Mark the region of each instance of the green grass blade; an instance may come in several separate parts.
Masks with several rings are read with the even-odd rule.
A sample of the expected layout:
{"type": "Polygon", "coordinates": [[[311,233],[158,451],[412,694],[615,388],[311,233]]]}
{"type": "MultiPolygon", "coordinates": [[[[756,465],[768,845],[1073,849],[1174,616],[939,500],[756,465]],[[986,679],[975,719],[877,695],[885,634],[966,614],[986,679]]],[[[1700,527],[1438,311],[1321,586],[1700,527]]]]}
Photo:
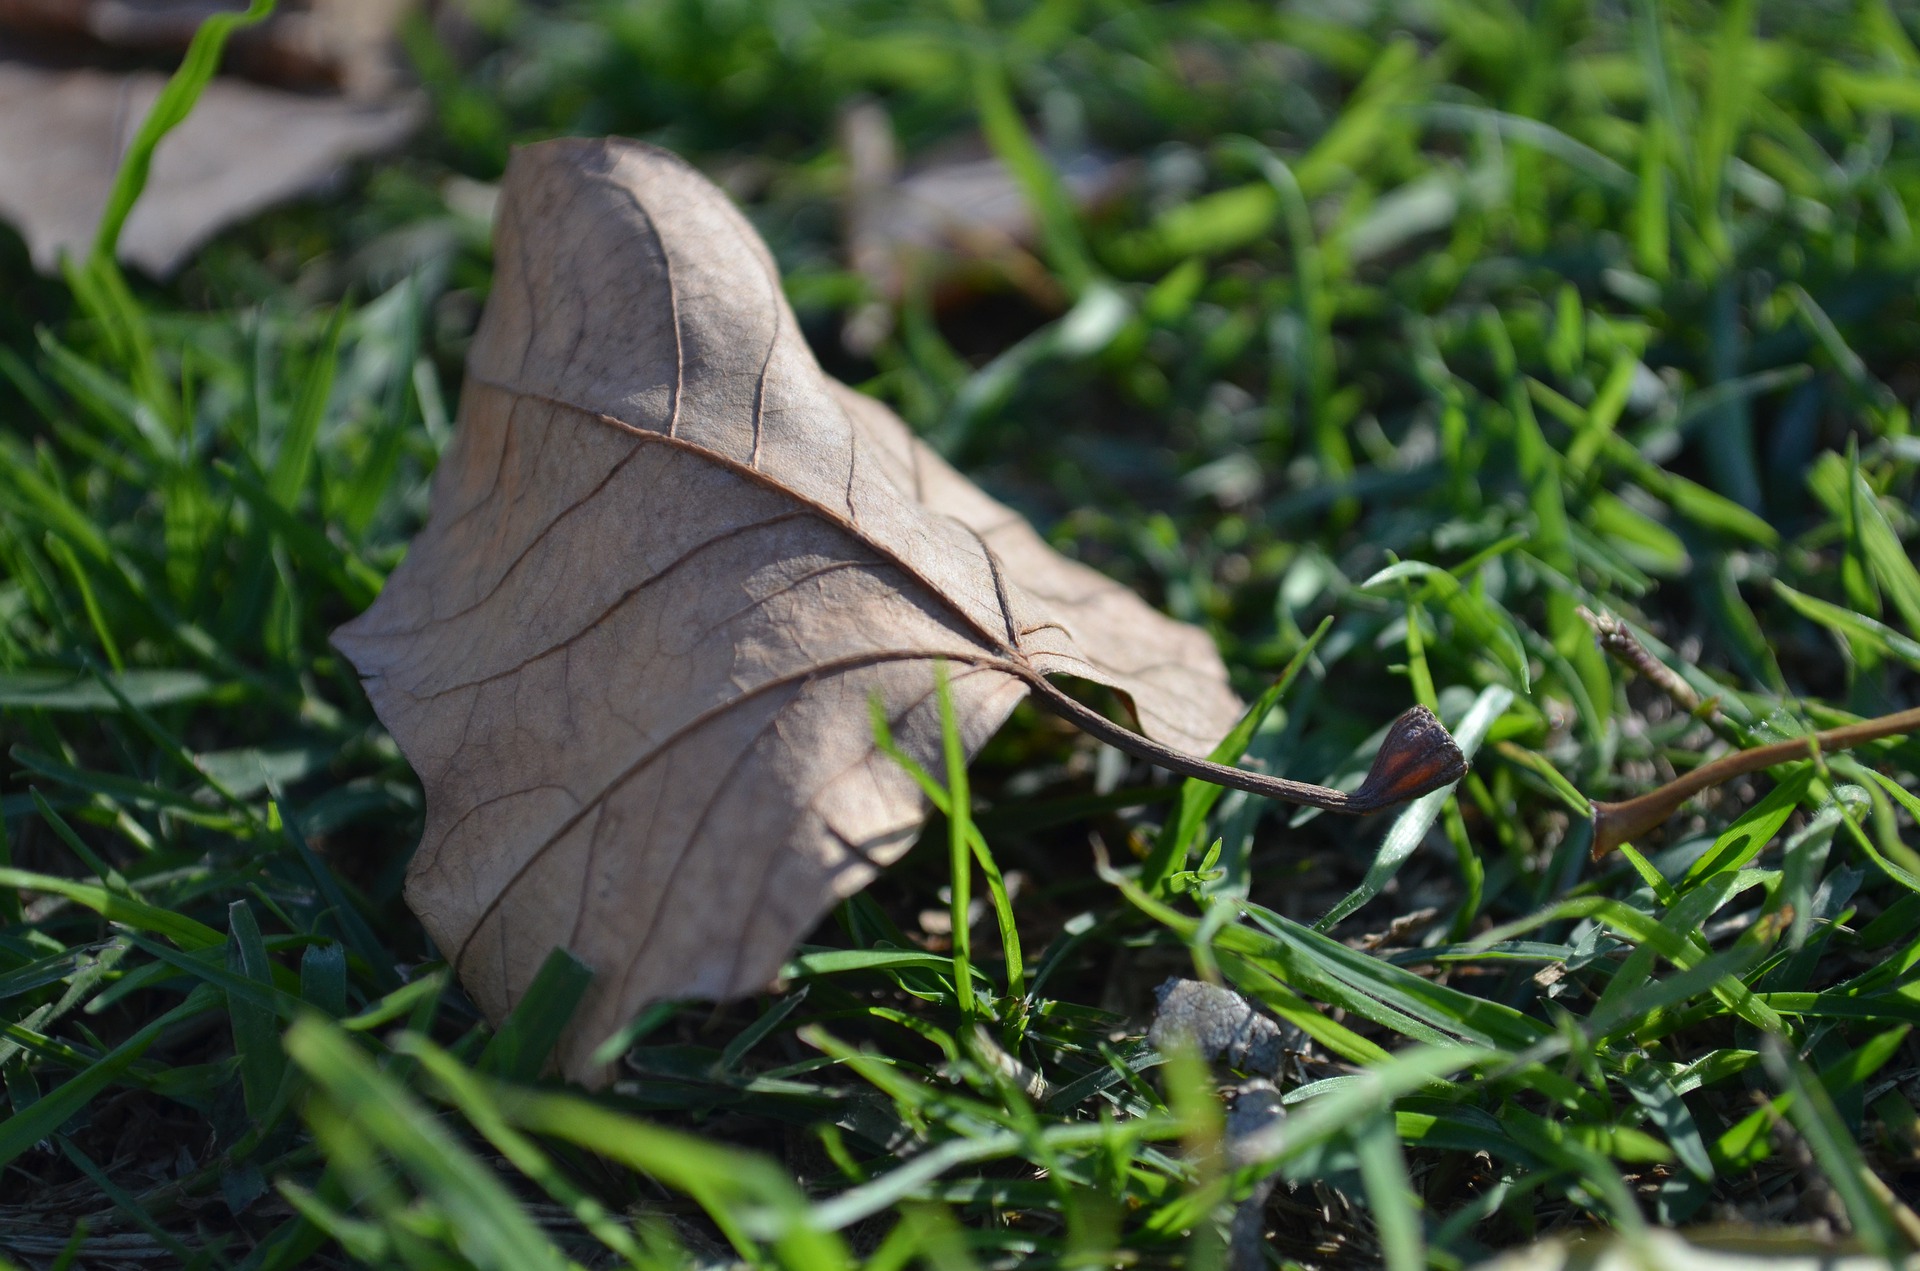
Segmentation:
{"type": "Polygon", "coordinates": [[[207,949],[223,944],[225,937],[219,932],[188,917],[93,884],[16,869],[0,869],[0,886],[60,896],[93,910],[110,921],[163,936],[185,950],[207,949]]]}
{"type": "Polygon", "coordinates": [[[95,1096],[120,1077],[169,1027],[214,1009],[212,998],[198,997],[159,1015],[74,1077],[0,1123],[0,1167],[6,1166],[59,1128],[90,1103],[95,1096]]]}
{"type": "Polygon", "coordinates": [[[439,1089],[499,1152],[572,1214],[595,1237],[636,1267],[649,1265],[644,1253],[630,1230],[596,1200],[576,1187],[535,1143],[512,1128],[479,1082],[448,1053],[416,1034],[404,1034],[394,1040],[397,1051],[418,1060],[439,1089]]]}
{"type": "Polygon", "coordinates": [[[1388,1271],[1420,1271],[1427,1266],[1417,1200],[1392,1116],[1376,1115],[1368,1118],[1353,1136],[1359,1168],[1380,1241],[1383,1262],[1388,1271]]]}
{"type": "Polygon", "coordinates": [[[485,1087],[505,1120],[519,1129],[568,1142],[634,1168],[695,1199],[729,1232],[743,1256],[757,1258],[754,1240],[769,1240],[788,1264],[803,1268],[841,1268],[851,1259],[845,1245],[813,1217],[789,1174],[773,1161],[694,1136],[647,1124],[574,1096],[537,1093],[517,1088],[485,1087]]]}
{"type": "Polygon", "coordinates": [[[1690,866],[1679,884],[1681,891],[1697,885],[1711,876],[1738,870],[1766,847],[1785,825],[1807,793],[1816,774],[1811,764],[1799,764],[1764,799],[1746,812],[1716,839],[1713,847],[1690,866]]]}
{"type": "Polygon", "coordinates": [[[1874,1253],[1884,1258],[1893,1259],[1905,1244],[1884,1199],[1886,1188],[1872,1173],[1823,1085],[1809,1078],[1798,1060],[1786,1053],[1775,1038],[1767,1038],[1761,1048],[1762,1060],[1775,1083],[1788,1098],[1787,1115],[1840,1198],[1857,1235],[1874,1253]]]}
{"type": "Polygon", "coordinates": [[[337,306],[322,339],[321,346],[302,381],[294,406],[281,434],[266,488],[271,498],[289,512],[294,512],[314,462],[315,446],[337,376],[340,346],[349,310],[344,303],[337,306]]]}
{"type": "MultiPolygon", "coordinates": [[[[228,1005],[246,1107],[256,1125],[262,1124],[280,1086],[285,1066],[275,1012],[247,996],[229,995],[228,1005]]],[[[229,907],[228,972],[255,982],[271,993],[274,987],[273,971],[260,931],[247,901],[234,901],[229,907]]]]}
{"type": "Polygon", "coordinates": [[[450,1240],[474,1265],[494,1271],[569,1271],[571,1264],[539,1229],[493,1172],[455,1139],[448,1129],[390,1076],[382,1072],[346,1032],[314,1015],[299,1019],[286,1034],[286,1052],[354,1130],[392,1156],[444,1215],[450,1240]]]}
{"type": "Polygon", "coordinates": [[[949,831],[949,913],[951,928],[953,979],[957,992],[959,1009],[963,1018],[971,1018],[975,1011],[970,952],[971,930],[971,800],[966,769],[966,751],[955,720],[946,663],[936,664],[936,686],[948,796],[946,809],[949,831]]]}
{"type": "Polygon", "coordinates": [[[591,984],[594,971],[565,948],[552,949],[524,994],[486,1046],[475,1066],[482,1074],[514,1081],[532,1081],[540,1076],[561,1035],[591,984]]]}
{"type": "MultiPolygon", "coordinates": [[[[1178,800],[1140,871],[1140,886],[1152,893],[1162,889],[1167,878],[1183,866],[1207,816],[1224,791],[1224,787],[1192,777],[1182,781],[1178,800]]],[[[1330,616],[1322,622],[1289,661],[1279,677],[1259,696],[1209,756],[1213,762],[1237,766],[1260,726],[1292,686],[1333,624],[1330,616]]]]}
{"type": "Polygon", "coordinates": [[[129,145],[111,187],[94,242],[89,268],[110,268],[124,223],[147,183],[154,151],[166,134],[185,119],[216,72],[227,41],[234,31],[260,22],[273,13],[277,0],[252,0],[245,12],[218,12],[201,23],[190,42],[184,58],[155,101],[129,145]]]}
{"type": "Polygon", "coordinates": [[[1901,542],[1878,498],[1856,470],[1853,474],[1853,492],[1858,513],[1861,544],[1885,595],[1899,613],[1910,635],[1920,636],[1920,571],[1901,542]]]}

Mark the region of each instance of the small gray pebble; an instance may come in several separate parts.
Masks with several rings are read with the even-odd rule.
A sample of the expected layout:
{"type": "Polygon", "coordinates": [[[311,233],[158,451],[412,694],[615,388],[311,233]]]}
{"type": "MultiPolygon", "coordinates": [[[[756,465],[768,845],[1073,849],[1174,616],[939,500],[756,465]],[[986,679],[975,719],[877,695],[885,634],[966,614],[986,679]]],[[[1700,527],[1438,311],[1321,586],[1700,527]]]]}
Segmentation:
{"type": "Polygon", "coordinates": [[[1225,1145],[1228,1165],[1237,1168],[1271,1156],[1278,1145],[1285,1113],[1280,1092],[1271,1081],[1256,1077],[1234,1089],[1227,1110],[1225,1128],[1225,1145]]]}
{"type": "Polygon", "coordinates": [[[1169,979],[1156,989],[1158,1007],[1147,1038],[1156,1049],[1165,1050],[1178,1038],[1184,1038],[1209,1061],[1220,1060],[1237,1071],[1270,1076],[1276,1073],[1283,1058],[1283,1035],[1278,1023],[1257,1013],[1240,995],[1224,988],[1178,977],[1169,979]]]}
{"type": "MultiPolygon", "coordinates": [[[[1225,1129],[1225,1153],[1228,1165],[1235,1169],[1274,1156],[1284,1132],[1285,1111],[1279,1090],[1265,1078],[1255,1078],[1233,1089],[1227,1111],[1225,1129]]],[[[1271,1172],[1257,1184],[1250,1196],[1237,1207],[1230,1226],[1229,1271],[1259,1271],[1268,1265],[1265,1250],[1265,1208],[1277,1180],[1271,1172]]]]}

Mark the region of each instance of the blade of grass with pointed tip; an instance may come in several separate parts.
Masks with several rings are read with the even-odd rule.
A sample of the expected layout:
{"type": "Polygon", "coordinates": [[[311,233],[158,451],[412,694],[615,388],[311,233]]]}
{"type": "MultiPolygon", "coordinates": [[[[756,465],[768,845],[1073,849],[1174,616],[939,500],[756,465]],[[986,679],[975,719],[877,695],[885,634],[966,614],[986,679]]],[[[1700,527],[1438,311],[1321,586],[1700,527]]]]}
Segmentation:
{"type": "Polygon", "coordinates": [[[283,429],[265,488],[273,500],[289,512],[295,511],[313,464],[315,446],[337,375],[339,350],[349,311],[347,304],[337,305],[323,336],[321,346],[301,383],[294,407],[283,429]]]}
{"type": "MultiPolygon", "coordinates": [[[[229,994],[228,1007],[246,1109],[257,1125],[262,1120],[280,1085],[285,1065],[279,1041],[279,1022],[273,1009],[245,996],[229,994]]],[[[226,968],[230,974],[256,982],[269,992],[273,991],[273,973],[261,934],[248,902],[239,899],[229,906],[229,934],[226,968]]]]}
{"type": "Polygon", "coordinates": [[[146,185],[154,152],[164,136],[185,119],[218,69],[228,38],[238,29],[258,23],[273,13],[276,0],[253,0],[244,12],[217,12],[200,23],[181,62],[152,106],[127,148],[110,191],[94,241],[90,266],[103,261],[110,267],[124,223],[146,185]]]}
{"type": "Polygon", "coordinates": [[[1892,653],[1916,669],[1920,669],[1920,644],[1883,623],[1856,610],[1829,603],[1774,580],[1773,589],[1778,596],[1797,612],[1841,636],[1856,650],[1863,646],[1878,653],[1892,653]]]}
{"type": "Polygon", "coordinates": [[[540,1076],[561,1034],[593,981],[593,970],[567,950],[557,947],[549,953],[527,990],[486,1046],[474,1067],[483,1074],[514,1081],[533,1081],[540,1076]]]}
{"type": "Polygon", "coordinates": [[[748,1053],[777,1028],[805,1001],[809,990],[805,986],[780,1001],[735,1037],[723,1049],[718,1063],[724,1071],[735,1071],[748,1053]]]}
{"type": "Polygon", "coordinates": [[[195,920],[107,888],[54,876],[9,868],[0,870],[0,886],[60,896],[93,910],[110,921],[163,936],[185,950],[213,948],[224,943],[225,937],[217,931],[195,920]]]}
{"type": "Polygon", "coordinates": [[[299,972],[301,998],[328,1018],[338,1019],[347,1013],[347,960],[345,947],[336,942],[309,945],[302,955],[299,972]]]}
{"type": "Polygon", "coordinates": [[[447,983],[447,972],[442,968],[402,985],[371,1004],[363,1011],[338,1021],[340,1027],[349,1031],[368,1032],[383,1027],[396,1019],[428,1009],[436,1002],[447,983]]]}
{"type": "MultiPolygon", "coordinates": [[[[0,708],[30,709],[96,713],[114,710],[117,702],[103,686],[82,672],[18,669],[0,672],[0,708]]],[[[113,676],[116,687],[130,700],[146,708],[200,700],[218,691],[215,684],[199,672],[167,670],[130,670],[113,676]]]]}
{"type": "Polygon", "coordinates": [[[1861,544],[1885,595],[1899,613],[1910,634],[1920,637],[1920,573],[1899,538],[1877,496],[1856,470],[1852,474],[1853,490],[1858,512],[1861,544]]]}

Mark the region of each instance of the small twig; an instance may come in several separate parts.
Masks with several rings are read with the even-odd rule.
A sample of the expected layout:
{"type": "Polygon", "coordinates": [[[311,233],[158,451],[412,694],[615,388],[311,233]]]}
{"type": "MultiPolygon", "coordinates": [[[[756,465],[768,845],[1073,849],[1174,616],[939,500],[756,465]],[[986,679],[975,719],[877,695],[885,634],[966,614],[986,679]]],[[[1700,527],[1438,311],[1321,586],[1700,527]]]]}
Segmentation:
{"type": "Polygon", "coordinates": [[[1789,740],[1738,751],[1701,766],[1683,776],[1644,795],[1617,803],[1594,801],[1593,858],[1597,860],[1661,824],[1692,795],[1732,779],[1780,764],[1920,730],[1920,708],[1914,708],[1789,740]]]}
{"type": "Polygon", "coordinates": [[[1722,736],[1738,744],[1740,739],[1731,735],[1731,726],[1717,706],[1718,699],[1702,699],[1696,690],[1680,674],[1660,660],[1646,647],[1623,621],[1613,614],[1593,611],[1582,605],[1576,611],[1593,630],[1598,646],[1613,659],[1646,679],[1669,698],[1682,712],[1700,719],[1722,736]]]}

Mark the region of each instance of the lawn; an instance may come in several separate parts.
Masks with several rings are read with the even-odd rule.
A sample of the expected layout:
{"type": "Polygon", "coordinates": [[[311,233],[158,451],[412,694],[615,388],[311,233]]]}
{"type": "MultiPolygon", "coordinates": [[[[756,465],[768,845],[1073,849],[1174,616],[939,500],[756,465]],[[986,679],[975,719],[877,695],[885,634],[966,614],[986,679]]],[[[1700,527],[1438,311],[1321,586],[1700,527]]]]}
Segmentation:
{"type": "Polygon", "coordinates": [[[338,191],[230,229],[164,286],[91,256],[48,279],[0,232],[0,914],[0,1268],[633,1267],[1465,1267],[1538,1242],[1612,1238],[1658,1265],[1678,1255],[1658,1229],[1748,1229],[1755,1265],[1801,1250],[1920,1250],[1920,848],[1920,739],[1810,749],[1697,795],[1657,829],[1596,860],[1592,802],[1631,799],[1726,754],[1920,705],[1920,434],[1920,10],[1888,0],[1734,3],[988,0],[480,0],[407,20],[399,35],[432,117],[403,154],[361,165],[338,191]],[[770,245],[814,353],[1071,555],[1212,635],[1248,702],[1243,767],[1352,788],[1396,714],[1427,705],[1473,754],[1459,786],[1367,819],[1327,817],[1161,773],[1026,705],[969,766],[924,773],[933,807],[917,848],[808,936],[777,985],[746,1001],[656,1004],[608,1045],[616,1079],[594,1092],[560,1081],[547,1063],[588,973],[558,955],[510,1018],[490,1027],[400,896],[424,817],[421,787],[328,635],[373,602],[421,523],[491,275],[488,208],[515,144],[611,132],[672,148],[722,185],[770,245]],[[1014,207],[958,251],[913,252],[887,233],[889,131],[908,173],[1003,186],[1014,207]],[[1176,999],[1242,1030],[1234,1047],[1184,1044],[1176,999]]]}

